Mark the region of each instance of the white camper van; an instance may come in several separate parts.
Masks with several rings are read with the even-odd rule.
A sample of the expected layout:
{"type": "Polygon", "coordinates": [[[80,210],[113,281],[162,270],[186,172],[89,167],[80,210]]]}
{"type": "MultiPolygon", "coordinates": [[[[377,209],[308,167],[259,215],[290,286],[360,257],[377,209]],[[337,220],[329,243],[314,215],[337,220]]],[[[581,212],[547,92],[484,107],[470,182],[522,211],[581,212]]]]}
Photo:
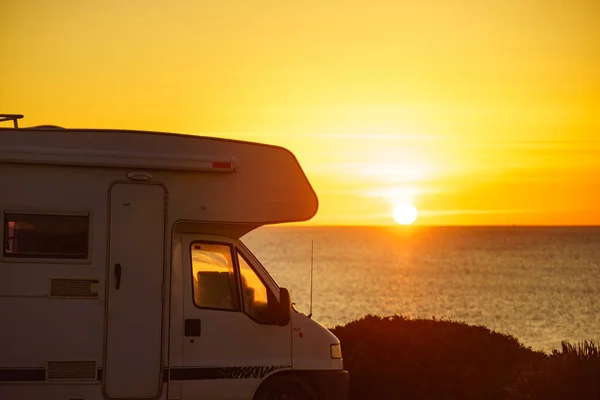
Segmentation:
{"type": "Polygon", "coordinates": [[[293,154],[282,148],[262,144],[185,135],[121,130],[65,129],[55,126],[17,127],[18,115],[2,115],[1,119],[15,124],[0,128],[0,228],[3,244],[0,254],[0,399],[98,400],[102,399],[346,399],[349,377],[343,366],[340,341],[323,326],[292,308],[288,290],[281,288],[238,238],[261,225],[311,219],[318,207],[317,197],[293,154]]]}

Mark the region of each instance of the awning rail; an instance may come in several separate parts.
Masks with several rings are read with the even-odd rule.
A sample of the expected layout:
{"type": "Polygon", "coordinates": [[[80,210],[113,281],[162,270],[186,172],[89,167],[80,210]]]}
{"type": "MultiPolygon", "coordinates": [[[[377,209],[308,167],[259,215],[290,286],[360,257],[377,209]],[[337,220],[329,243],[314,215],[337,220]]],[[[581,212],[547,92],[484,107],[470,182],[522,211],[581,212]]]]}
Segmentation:
{"type": "Polygon", "coordinates": [[[14,127],[14,128],[18,128],[18,119],[22,119],[24,116],[21,114],[0,114],[0,122],[11,121],[13,121],[14,127]]]}

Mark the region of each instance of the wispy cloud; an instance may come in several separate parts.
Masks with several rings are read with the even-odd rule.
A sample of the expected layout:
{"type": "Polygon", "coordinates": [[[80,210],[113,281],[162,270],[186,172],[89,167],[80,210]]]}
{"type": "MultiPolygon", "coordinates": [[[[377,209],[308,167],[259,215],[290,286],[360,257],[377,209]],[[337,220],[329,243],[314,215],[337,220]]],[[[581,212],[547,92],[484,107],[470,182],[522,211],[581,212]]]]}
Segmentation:
{"type": "Polygon", "coordinates": [[[321,138],[332,138],[356,140],[385,140],[389,141],[410,140],[411,142],[423,140],[430,140],[436,137],[433,135],[408,134],[386,133],[343,133],[333,133],[311,134],[307,135],[309,136],[321,138]]]}
{"type": "Polygon", "coordinates": [[[523,214],[540,213],[544,213],[548,212],[547,210],[531,209],[479,209],[475,210],[463,209],[455,209],[453,210],[423,210],[418,213],[422,216],[443,216],[466,215],[489,215],[512,214],[523,214]]]}
{"type": "Polygon", "coordinates": [[[384,199],[389,203],[394,204],[402,202],[412,202],[417,198],[425,194],[429,194],[438,192],[437,190],[421,185],[417,186],[390,187],[369,189],[360,191],[358,194],[365,197],[372,197],[384,199]]]}

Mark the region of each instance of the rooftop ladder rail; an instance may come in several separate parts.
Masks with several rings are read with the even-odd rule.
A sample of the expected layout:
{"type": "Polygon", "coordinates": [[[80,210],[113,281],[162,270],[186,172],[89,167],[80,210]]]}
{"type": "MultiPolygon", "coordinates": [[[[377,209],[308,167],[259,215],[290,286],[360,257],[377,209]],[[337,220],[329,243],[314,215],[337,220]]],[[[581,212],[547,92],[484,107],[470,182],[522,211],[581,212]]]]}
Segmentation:
{"type": "Polygon", "coordinates": [[[24,118],[22,114],[0,114],[0,122],[9,121],[13,121],[14,127],[14,128],[18,128],[18,119],[24,118]]]}

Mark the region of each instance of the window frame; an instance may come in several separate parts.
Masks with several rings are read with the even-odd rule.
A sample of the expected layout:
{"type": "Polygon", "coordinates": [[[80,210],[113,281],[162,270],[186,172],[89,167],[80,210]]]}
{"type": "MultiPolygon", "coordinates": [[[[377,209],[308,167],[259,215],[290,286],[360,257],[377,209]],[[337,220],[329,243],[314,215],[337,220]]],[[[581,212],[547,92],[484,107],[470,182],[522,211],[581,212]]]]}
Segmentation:
{"type": "Polygon", "coordinates": [[[280,286],[271,275],[268,271],[256,257],[241,240],[238,240],[236,247],[242,254],[248,263],[267,287],[271,290],[273,295],[275,295],[277,300],[279,301],[279,295],[278,297],[280,286]],[[268,283],[264,281],[263,276],[268,277],[269,281],[268,283]]]}
{"type": "Polygon", "coordinates": [[[2,239],[2,249],[0,252],[0,260],[4,263],[50,264],[65,264],[88,265],[92,263],[93,243],[93,213],[89,211],[57,210],[6,209],[5,209],[0,210],[0,232],[2,239]],[[87,253],[85,258],[75,258],[53,257],[44,255],[39,257],[23,256],[10,256],[5,254],[7,237],[8,233],[7,228],[7,215],[12,214],[31,215],[35,216],[44,215],[62,217],[87,217],[87,236],[86,247],[87,253]]]}
{"type": "Polygon", "coordinates": [[[234,258],[234,250],[235,246],[231,243],[213,240],[194,239],[190,241],[189,247],[188,249],[190,262],[189,264],[191,293],[192,297],[192,303],[196,309],[228,312],[243,312],[241,293],[240,285],[239,270],[236,262],[234,258]],[[234,279],[236,287],[234,289],[236,293],[237,301],[237,308],[229,309],[200,306],[196,303],[195,298],[194,281],[195,283],[194,275],[192,253],[192,249],[195,244],[209,244],[227,246],[229,249],[232,261],[232,267],[234,271],[234,279]]]}

